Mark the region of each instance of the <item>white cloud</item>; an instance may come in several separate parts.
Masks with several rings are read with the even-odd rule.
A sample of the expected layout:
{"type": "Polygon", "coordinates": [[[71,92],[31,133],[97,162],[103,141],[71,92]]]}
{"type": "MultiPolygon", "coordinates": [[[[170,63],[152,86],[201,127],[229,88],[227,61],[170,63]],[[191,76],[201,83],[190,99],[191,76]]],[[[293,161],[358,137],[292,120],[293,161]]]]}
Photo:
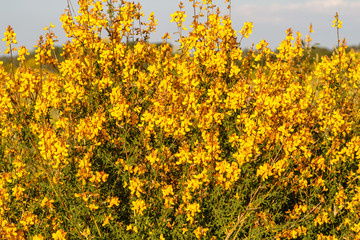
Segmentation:
{"type": "Polygon", "coordinates": [[[235,5],[234,12],[244,18],[250,19],[248,18],[256,19],[257,22],[268,23],[279,23],[289,21],[289,16],[295,13],[298,14],[303,13],[307,15],[310,14],[318,14],[322,15],[327,14],[334,14],[338,11],[339,13],[348,14],[358,14],[360,11],[360,2],[355,0],[355,2],[343,0],[307,0],[305,1],[293,2],[285,3],[273,2],[269,4],[245,4],[243,5],[239,4],[235,5]]]}
{"type": "Polygon", "coordinates": [[[360,1],[356,0],[275,0],[271,1],[267,0],[248,1],[244,4],[238,3],[233,3],[232,13],[234,25],[239,28],[247,21],[252,21],[254,24],[254,30],[248,42],[258,43],[262,39],[267,40],[273,48],[282,41],[285,35],[285,29],[292,28],[294,32],[299,31],[305,36],[308,32],[308,27],[311,22],[315,31],[312,35],[313,43],[319,43],[323,46],[332,47],[337,43],[336,31],[331,26],[336,12],[338,12],[340,20],[344,22],[340,34],[340,38],[346,37],[347,42],[351,45],[358,45],[360,41],[360,30],[359,32],[360,20],[359,16],[360,8],[360,1]]]}

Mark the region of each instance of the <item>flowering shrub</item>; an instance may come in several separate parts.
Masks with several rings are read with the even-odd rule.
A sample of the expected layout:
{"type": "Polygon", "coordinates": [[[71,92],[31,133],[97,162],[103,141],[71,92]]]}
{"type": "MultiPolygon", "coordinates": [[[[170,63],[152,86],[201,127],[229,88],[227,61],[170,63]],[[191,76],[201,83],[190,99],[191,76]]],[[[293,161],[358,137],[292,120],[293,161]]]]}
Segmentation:
{"type": "MultiPolygon", "coordinates": [[[[7,72],[0,66],[0,235],[2,239],[227,239],[321,239],[360,238],[360,183],[359,88],[360,70],[359,55],[353,51],[347,52],[344,39],[331,57],[311,58],[310,35],[302,42],[301,34],[288,29],[276,52],[270,50],[267,42],[263,40],[244,55],[239,43],[252,32],[252,23],[248,21],[240,31],[233,30],[229,16],[223,16],[210,1],[192,2],[195,14],[191,26],[185,26],[186,15],[182,6],[171,16],[178,29],[180,50],[174,54],[164,35],[164,43],[159,46],[148,43],[157,23],[153,14],[143,23],[141,5],[125,1],[80,0],[78,15],[69,10],[60,17],[69,40],[63,47],[64,61],[59,62],[54,52],[56,37],[51,30],[54,26],[47,27],[45,37],[40,37],[36,50],[37,69],[27,68],[26,57],[28,51],[23,47],[15,49],[16,35],[10,26],[6,29],[7,54],[18,52],[19,68],[7,72]],[[46,71],[44,64],[55,66],[57,73],[46,71]]],[[[341,24],[337,14],[333,26],[340,30],[341,24]]]]}

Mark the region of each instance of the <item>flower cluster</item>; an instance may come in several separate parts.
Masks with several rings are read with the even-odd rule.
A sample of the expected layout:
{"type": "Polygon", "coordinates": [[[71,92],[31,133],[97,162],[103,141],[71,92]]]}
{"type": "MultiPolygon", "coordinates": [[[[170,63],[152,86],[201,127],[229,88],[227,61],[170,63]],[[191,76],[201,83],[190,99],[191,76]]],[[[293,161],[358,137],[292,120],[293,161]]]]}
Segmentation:
{"type": "MultiPolygon", "coordinates": [[[[250,36],[253,26],[251,22],[246,22],[240,31],[233,30],[230,16],[222,16],[211,1],[192,1],[195,15],[191,24],[186,25],[184,6],[180,3],[180,10],[171,15],[179,31],[180,49],[176,53],[166,41],[158,45],[149,43],[150,34],[155,31],[157,22],[153,13],[144,21],[141,5],[126,1],[104,0],[80,0],[78,14],[69,9],[62,15],[61,20],[69,41],[63,46],[62,62],[54,52],[55,35],[51,30],[55,26],[46,27],[47,34],[39,40],[35,51],[37,68],[26,67],[28,50],[20,46],[18,59],[22,64],[8,72],[0,65],[0,239],[7,239],[196,239],[299,239],[325,239],[360,238],[360,146],[360,90],[360,54],[348,50],[344,40],[330,57],[314,58],[310,48],[312,25],[304,46],[301,34],[288,29],[275,52],[264,39],[244,53],[240,46],[241,40],[250,36]],[[43,65],[52,65],[55,71],[46,70],[43,65]]],[[[6,53],[13,53],[16,42],[14,30],[8,26],[4,39],[7,43],[6,53]]],[[[339,31],[342,23],[336,14],[334,25],[339,31]]]]}

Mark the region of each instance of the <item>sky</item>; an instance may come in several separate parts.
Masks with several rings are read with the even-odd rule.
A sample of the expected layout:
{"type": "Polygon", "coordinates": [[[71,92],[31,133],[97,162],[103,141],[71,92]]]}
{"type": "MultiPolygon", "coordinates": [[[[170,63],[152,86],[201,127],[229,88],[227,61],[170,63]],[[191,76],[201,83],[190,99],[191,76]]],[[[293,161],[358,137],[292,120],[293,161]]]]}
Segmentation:
{"type": "MultiPolygon", "coordinates": [[[[304,39],[308,32],[309,23],[313,23],[312,44],[318,44],[323,47],[332,48],[337,44],[336,29],[332,28],[332,22],[337,11],[343,26],[340,31],[340,38],[345,37],[349,45],[360,45],[360,39],[360,0],[354,0],[236,0],[232,0],[232,7],[231,12],[233,28],[239,31],[245,22],[250,21],[254,24],[253,32],[248,39],[244,39],[241,46],[245,48],[258,43],[262,38],[270,43],[270,48],[275,49],[286,36],[286,29],[292,28],[294,32],[300,31],[304,39]]],[[[8,25],[12,26],[17,35],[18,47],[23,45],[32,51],[40,35],[45,35],[44,27],[53,23],[56,27],[54,31],[59,38],[58,46],[65,43],[67,39],[61,27],[60,16],[67,7],[67,0],[16,0],[8,1],[2,0],[0,14],[0,25],[1,39],[4,37],[3,33],[8,25]]],[[[171,44],[177,39],[177,35],[172,33],[177,31],[176,24],[170,22],[171,18],[170,14],[178,10],[178,0],[139,0],[146,18],[153,11],[158,22],[157,32],[151,36],[150,41],[159,42],[164,33],[169,32],[172,37],[171,44]]],[[[183,0],[188,17],[186,24],[190,24],[192,13],[191,5],[188,0],[183,0]]],[[[229,14],[223,0],[213,0],[214,4],[218,5],[224,14],[229,14]]],[[[1,56],[6,48],[5,43],[0,41],[1,56]]],[[[71,0],[76,9],[77,0],[71,0]]]]}

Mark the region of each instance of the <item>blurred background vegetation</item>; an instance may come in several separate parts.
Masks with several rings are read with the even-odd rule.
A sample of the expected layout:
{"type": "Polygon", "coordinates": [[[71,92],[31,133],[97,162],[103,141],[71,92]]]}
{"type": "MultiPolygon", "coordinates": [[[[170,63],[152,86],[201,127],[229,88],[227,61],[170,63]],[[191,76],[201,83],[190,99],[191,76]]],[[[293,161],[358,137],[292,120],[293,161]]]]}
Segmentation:
{"type": "MultiPolygon", "coordinates": [[[[335,49],[329,49],[325,47],[322,47],[317,44],[315,44],[312,48],[311,52],[311,56],[315,58],[319,58],[326,55],[330,57],[335,49]]],[[[31,54],[26,56],[26,66],[32,68],[37,68],[35,61],[35,52],[34,50],[29,52],[31,54]]],[[[9,72],[11,68],[11,62],[12,62],[11,58],[8,54],[7,56],[0,56],[0,61],[3,62],[3,67],[4,65],[5,70],[9,72]]],[[[62,55],[63,50],[61,46],[56,46],[54,51],[59,62],[59,63],[63,61],[64,59],[62,55]]],[[[357,52],[360,52],[360,44],[356,46],[355,45],[347,47],[347,51],[350,51],[352,49],[357,52]]],[[[45,65],[44,68],[49,71],[52,72],[57,72],[57,69],[54,67],[49,65],[45,65]]],[[[13,60],[13,64],[14,62],[15,70],[19,65],[19,61],[17,61],[17,55],[14,55],[13,60]]],[[[250,49],[244,49],[243,52],[244,55],[248,53],[250,49]]],[[[155,45],[159,46],[162,44],[160,43],[154,43],[155,45]]],[[[174,50],[173,52],[175,53],[176,49],[172,46],[174,50]]],[[[130,46],[133,46],[133,43],[129,43],[130,46]]]]}
{"type": "MultiPolygon", "coordinates": [[[[17,59],[18,55],[16,53],[13,57],[13,60],[11,59],[10,55],[2,56],[0,56],[0,61],[3,62],[3,66],[8,73],[11,69],[11,63],[13,62],[15,69],[19,66],[19,62],[17,59]]],[[[26,61],[26,66],[32,68],[37,68],[35,60],[35,56],[36,54],[34,49],[33,51],[29,51],[30,55],[25,55],[26,61]]],[[[53,53],[54,55],[54,52],[59,62],[63,61],[62,53],[63,51],[62,47],[58,46],[56,46],[53,53]]],[[[48,65],[44,65],[46,66],[42,66],[48,71],[53,72],[58,72],[58,68],[57,70],[54,66],[48,65]]]]}

